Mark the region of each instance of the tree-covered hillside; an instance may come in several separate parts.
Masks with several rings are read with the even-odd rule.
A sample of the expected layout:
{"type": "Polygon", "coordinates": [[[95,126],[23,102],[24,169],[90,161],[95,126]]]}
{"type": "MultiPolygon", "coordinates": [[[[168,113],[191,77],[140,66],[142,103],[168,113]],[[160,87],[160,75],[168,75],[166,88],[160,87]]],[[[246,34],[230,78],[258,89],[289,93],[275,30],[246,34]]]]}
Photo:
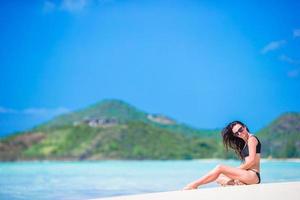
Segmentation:
{"type": "MultiPolygon", "coordinates": [[[[24,132],[17,133],[1,140],[0,141],[0,160],[92,160],[115,159],[188,159],[211,158],[235,158],[233,151],[225,153],[220,134],[220,130],[201,130],[193,128],[185,124],[176,122],[174,119],[160,114],[149,114],[138,109],[131,105],[119,100],[104,100],[85,109],[62,115],[24,132]]],[[[262,142],[262,157],[278,157],[282,158],[293,157],[300,157],[299,149],[300,145],[300,120],[299,113],[288,113],[281,116],[264,129],[257,133],[262,142]]]]}
{"type": "Polygon", "coordinates": [[[260,137],[263,144],[262,149],[263,156],[268,157],[283,158],[287,158],[285,157],[291,158],[300,157],[300,113],[285,113],[276,119],[258,133],[259,138],[260,137]]]}

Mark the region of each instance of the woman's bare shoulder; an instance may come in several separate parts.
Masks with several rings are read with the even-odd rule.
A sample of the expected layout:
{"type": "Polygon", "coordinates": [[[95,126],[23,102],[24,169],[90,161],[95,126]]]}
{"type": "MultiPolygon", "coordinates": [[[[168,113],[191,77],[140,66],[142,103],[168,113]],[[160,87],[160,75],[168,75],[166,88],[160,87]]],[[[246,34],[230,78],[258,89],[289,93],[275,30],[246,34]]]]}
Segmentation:
{"type": "Polygon", "coordinates": [[[250,135],[247,142],[249,143],[247,144],[252,143],[257,144],[258,142],[257,138],[252,134],[250,134],[250,135]]]}

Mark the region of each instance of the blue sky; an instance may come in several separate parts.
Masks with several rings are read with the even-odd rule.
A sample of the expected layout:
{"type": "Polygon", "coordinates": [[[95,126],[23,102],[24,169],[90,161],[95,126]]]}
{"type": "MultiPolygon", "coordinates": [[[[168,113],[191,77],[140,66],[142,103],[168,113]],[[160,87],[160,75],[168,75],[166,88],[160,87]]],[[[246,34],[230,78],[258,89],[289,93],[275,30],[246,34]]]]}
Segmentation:
{"type": "Polygon", "coordinates": [[[88,0],[42,0],[29,2],[15,1],[1,2],[0,13],[0,65],[1,69],[0,92],[0,136],[14,131],[27,129],[62,113],[82,108],[108,98],[121,99],[149,113],[161,113],[198,128],[220,128],[232,120],[238,119],[244,121],[254,132],[265,126],[281,114],[290,111],[300,111],[300,8],[300,3],[293,1],[245,1],[241,3],[233,1],[194,1],[184,0],[180,1],[88,0]]]}

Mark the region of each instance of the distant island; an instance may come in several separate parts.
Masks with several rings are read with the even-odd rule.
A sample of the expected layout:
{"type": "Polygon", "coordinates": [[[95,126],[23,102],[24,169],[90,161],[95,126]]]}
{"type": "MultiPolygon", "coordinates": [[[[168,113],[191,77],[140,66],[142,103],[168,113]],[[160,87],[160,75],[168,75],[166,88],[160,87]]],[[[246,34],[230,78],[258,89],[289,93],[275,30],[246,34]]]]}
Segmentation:
{"type": "MultiPolygon", "coordinates": [[[[130,160],[156,159],[160,160],[175,159],[227,158],[235,158],[233,151],[225,152],[220,135],[221,130],[208,130],[196,129],[185,124],[176,122],[174,119],[161,114],[151,114],[144,112],[125,102],[120,100],[104,100],[96,104],[78,111],[61,115],[47,122],[26,131],[16,133],[0,140],[0,161],[6,161],[29,160],[109,160],[113,159],[130,160]]],[[[259,137],[263,145],[262,153],[262,157],[269,158],[300,158],[300,113],[290,112],[292,113],[284,113],[264,128],[255,134],[259,137]]]]}

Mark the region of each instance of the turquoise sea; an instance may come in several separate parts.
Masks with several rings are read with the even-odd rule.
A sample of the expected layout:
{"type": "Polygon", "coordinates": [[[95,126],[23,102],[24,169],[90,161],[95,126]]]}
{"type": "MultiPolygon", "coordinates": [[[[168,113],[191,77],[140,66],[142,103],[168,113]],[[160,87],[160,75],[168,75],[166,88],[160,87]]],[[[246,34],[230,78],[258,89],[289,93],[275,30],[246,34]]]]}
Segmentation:
{"type": "MultiPolygon", "coordinates": [[[[114,196],[132,194],[155,192],[178,190],[191,181],[203,175],[217,164],[224,164],[234,166],[238,166],[241,162],[233,160],[192,160],[188,161],[105,161],[83,162],[55,162],[51,161],[43,162],[0,162],[0,200],[21,200],[28,199],[32,200],[36,199],[43,200],[69,200],[76,200],[114,196]]],[[[300,181],[300,161],[279,161],[281,160],[271,161],[263,160],[261,164],[261,171],[262,183],[292,181],[300,181]]],[[[205,186],[208,187],[218,187],[215,183],[205,186]]]]}

